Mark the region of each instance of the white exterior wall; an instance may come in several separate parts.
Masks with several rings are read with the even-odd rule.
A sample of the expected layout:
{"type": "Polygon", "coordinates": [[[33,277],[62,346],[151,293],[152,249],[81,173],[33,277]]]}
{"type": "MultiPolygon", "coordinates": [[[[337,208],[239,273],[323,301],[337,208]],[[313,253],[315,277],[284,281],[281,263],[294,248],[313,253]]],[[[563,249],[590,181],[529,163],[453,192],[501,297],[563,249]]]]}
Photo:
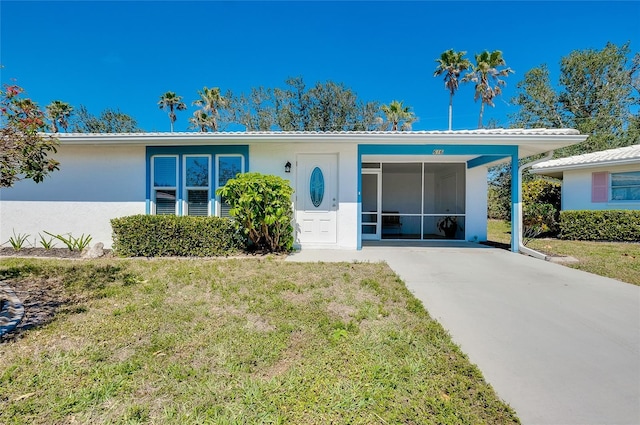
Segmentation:
{"type": "Polygon", "coordinates": [[[488,168],[482,166],[466,169],[466,223],[465,236],[466,240],[474,242],[486,241],[487,237],[488,181],[488,168]]]}
{"type": "MultiPolygon", "coordinates": [[[[249,151],[249,171],[277,175],[290,181],[293,188],[297,188],[296,175],[296,157],[302,154],[338,154],[338,196],[337,219],[337,240],[335,244],[323,244],[313,245],[305,244],[305,248],[324,248],[357,249],[358,239],[357,181],[358,177],[357,158],[357,145],[349,143],[320,143],[316,144],[302,143],[258,143],[250,145],[249,151]],[[290,173],[285,173],[284,166],[287,161],[291,162],[292,168],[290,173]]],[[[294,205],[296,195],[294,192],[294,205]]]]}
{"type": "Polygon", "coordinates": [[[608,172],[612,173],[634,171],[640,171],[640,164],[633,166],[607,167],[570,170],[564,171],[563,176],[561,196],[561,210],[619,210],[623,209],[634,210],[640,209],[640,202],[628,201],[591,202],[592,188],[592,173],[597,172],[608,172]]]}
{"type": "MultiPolygon", "coordinates": [[[[30,234],[29,242],[39,241],[38,232],[47,238],[43,230],[56,234],[71,234],[76,238],[83,234],[92,236],[92,244],[102,241],[107,249],[112,247],[110,218],[145,213],[145,194],[146,180],[144,147],[103,146],[76,146],[62,145],[54,156],[60,163],[60,170],[54,172],[42,182],[37,184],[30,180],[24,180],[16,183],[13,187],[0,190],[0,243],[5,244],[14,233],[30,234]]],[[[56,247],[65,247],[58,243],[56,247]]]]}

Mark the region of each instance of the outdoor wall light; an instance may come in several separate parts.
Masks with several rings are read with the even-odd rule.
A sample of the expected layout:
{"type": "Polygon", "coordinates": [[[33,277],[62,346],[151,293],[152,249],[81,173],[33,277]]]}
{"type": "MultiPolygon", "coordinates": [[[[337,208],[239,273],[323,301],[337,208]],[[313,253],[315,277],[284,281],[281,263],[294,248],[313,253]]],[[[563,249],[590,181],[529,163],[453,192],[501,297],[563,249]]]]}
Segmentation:
{"type": "Polygon", "coordinates": [[[291,171],[292,164],[288,161],[287,161],[285,165],[285,173],[290,173],[291,171]]]}

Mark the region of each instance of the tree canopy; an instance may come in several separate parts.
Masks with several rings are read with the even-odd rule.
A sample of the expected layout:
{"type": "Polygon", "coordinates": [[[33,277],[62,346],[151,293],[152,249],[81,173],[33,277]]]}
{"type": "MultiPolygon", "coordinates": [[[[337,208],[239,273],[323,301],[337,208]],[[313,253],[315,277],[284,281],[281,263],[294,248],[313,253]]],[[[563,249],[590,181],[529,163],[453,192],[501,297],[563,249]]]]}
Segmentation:
{"type": "Polygon", "coordinates": [[[158,103],[159,108],[164,110],[168,112],[170,120],[170,131],[173,132],[174,130],[174,124],[177,119],[176,111],[183,111],[187,109],[186,104],[182,101],[182,97],[173,92],[169,91],[160,96],[158,103]]]}
{"type": "Polygon", "coordinates": [[[458,89],[460,76],[461,74],[472,66],[471,62],[463,56],[467,53],[465,51],[457,52],[451,49],[442,53],[440,58],[435,61],[439,64],[433,74],[434,77],[444,74],[444,82],[445,88],[450,92],[449,109],[449,123],[448,128],[450,132],[452,129],[452,113],[453,97],[458,89]]]}
{"type": "Polygon", "coordinates": [[[45,115],[35,102],[28,98],[21,97],[25,90],[16,85],[5,85],[0,92],[0,120],[2,124],[0,131],[0,187],[11,187],[16,182],[23,179],[31,179],[38,183],[42,181],[49,173],[59,169],[59,162],[47,156],[51,153],[57,153],[58,139],[39,133],[46,130],[45,115]]]}
{"type": "Polygon", "coordinates": [[[112,109],[108,108],[102,111],[99,117],[90,113],[84,105],[80,105],[78,112],[75,115],[72,126],[74,132],[81,133],[134,133],[144,131],[137,126],[137,122],[134,118],[127,114],[122,112],[118,109],[112,109]]]}
{"type": "Polygon", "coordinates": [[[558,156],[564,156],[591,152],[640,143],[640,98],[638,94],[640,85],[638,73],[640,69],[640,54],[631,55],[629,43],[619,46],[609,43],[601,50],[590,49],[574,51],[560,60],[560,73],[557,88],[551,83],[548,69],[546,63],[528,71],[521,82],[517,84],[517,94],[511,101],[520,108],[510,117],[512,127],[546,127],[550,128],[571,127],[590,137],[580,145],[568,147],[558,152],[558,156]]]}

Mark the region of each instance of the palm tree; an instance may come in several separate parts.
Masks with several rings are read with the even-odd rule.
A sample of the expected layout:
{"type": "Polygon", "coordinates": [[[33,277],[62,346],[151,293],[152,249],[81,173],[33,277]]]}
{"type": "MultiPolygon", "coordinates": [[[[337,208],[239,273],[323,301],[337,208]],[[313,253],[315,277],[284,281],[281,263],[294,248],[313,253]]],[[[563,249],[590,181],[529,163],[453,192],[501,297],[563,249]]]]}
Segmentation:
{"type": "Polygon", "coordinates": [[[174,124],[177,119],[176,111],[181,111],[187,109],[186,103],[182,102],[182,97],[177,95],[173,92],[169,91],[160,96],[158,104],[159,108],[168,111],[170,120],[170,131],[173,132],[174,130],[174,124]]]}
{"type": "Polygon", "coordinates": [[[452,131],[452,107],[453,97],[459,86],[459,77],[462,72],[467,70],[471,65],[470,61],[463,56],[467,53],[465,51],[459,52],[455,52],[452,48],[442,53],[440,58],[436,60],[438,64],[433,76],[436,77],[444,74],[445,88],[449,90],[450,94],[449,107],[449,131],[452,131]]]}
{"type": "Polygon", "coordinates": [[[385,130],[388,130],[390,125],[392,131],[398,131],[398,127],[402,122],[401,130],[411,130],[411,124],[417,120],[417,118],[414,113],[410,111],[410,107],[404,106],[402,101],[393,100],[389,105],[381,105],[381,111],[385,114],[385,120],[380,123],[385,130]]]}
{"type": "Polygon", "coordinates": [[[194,129],[199,129],[200,132],[208,132],[209,128],[213,129],[216,124],[213,116],[208,113],[203,109],[199,109],[194,112],[193,116],[188,120],[191,124],[189,128],[194,129]]]}
{"type": "Polygon", "coordinates": [[[222,96],[219,87],[214,87],[210,89],[205,86],[202,91],[198,91],[200,98],[192,103],[201,107],[203,112],[210,116],[211,127],[214,131],[218,131],[218,124],[217,119],[219,115],[219,109],[227,106],[227,99],[222,96]]]}
{"type": "Polygon", "coordinates": [[[73,107],[67,103],[59,100],[55,100],[45,107],[47,116],[51,122],[51,129],[53,133],[57,133],[59,130],[58,124],[66,133],[69,123],[69,119],[73,112],[73,107]]]}
{"type": "Polygon", "coordinates": [[[475,55],[475,59],[476,63],[471,66],[472,71],[463,78],[463,82],[468,82],[470,81],[475,83],[475,90],[474,101],[481,99],[481,106],[479,118],[478,128],[482,128],[484,105],[487,104],[493,107],[494,105],[493,99],[497,96],[501,94],[501,87],[505,86],[506,82],[498,77],[507,77],[509,73],[515,72],[511,68],[507,68],[498,69],[499,66],[507,66],[501,51],[497,50],[492,52],[486,51],[475,55]],[[490,80],[494,83],[493,87],[490,80]]]}

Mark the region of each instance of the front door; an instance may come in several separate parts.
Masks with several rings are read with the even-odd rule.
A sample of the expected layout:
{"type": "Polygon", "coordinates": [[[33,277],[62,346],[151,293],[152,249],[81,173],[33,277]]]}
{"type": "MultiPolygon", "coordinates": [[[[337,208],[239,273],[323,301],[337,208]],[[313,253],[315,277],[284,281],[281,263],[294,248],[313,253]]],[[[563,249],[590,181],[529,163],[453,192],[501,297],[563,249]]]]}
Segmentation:
{"type": "Polygon", "coordinates": [[[337,154],[307,154],[298,156],[297,160],[296,209],[296,231],[299,244],[322,244],[337,243],[337,212],[338,204],[337,181],[337,154]]]}

